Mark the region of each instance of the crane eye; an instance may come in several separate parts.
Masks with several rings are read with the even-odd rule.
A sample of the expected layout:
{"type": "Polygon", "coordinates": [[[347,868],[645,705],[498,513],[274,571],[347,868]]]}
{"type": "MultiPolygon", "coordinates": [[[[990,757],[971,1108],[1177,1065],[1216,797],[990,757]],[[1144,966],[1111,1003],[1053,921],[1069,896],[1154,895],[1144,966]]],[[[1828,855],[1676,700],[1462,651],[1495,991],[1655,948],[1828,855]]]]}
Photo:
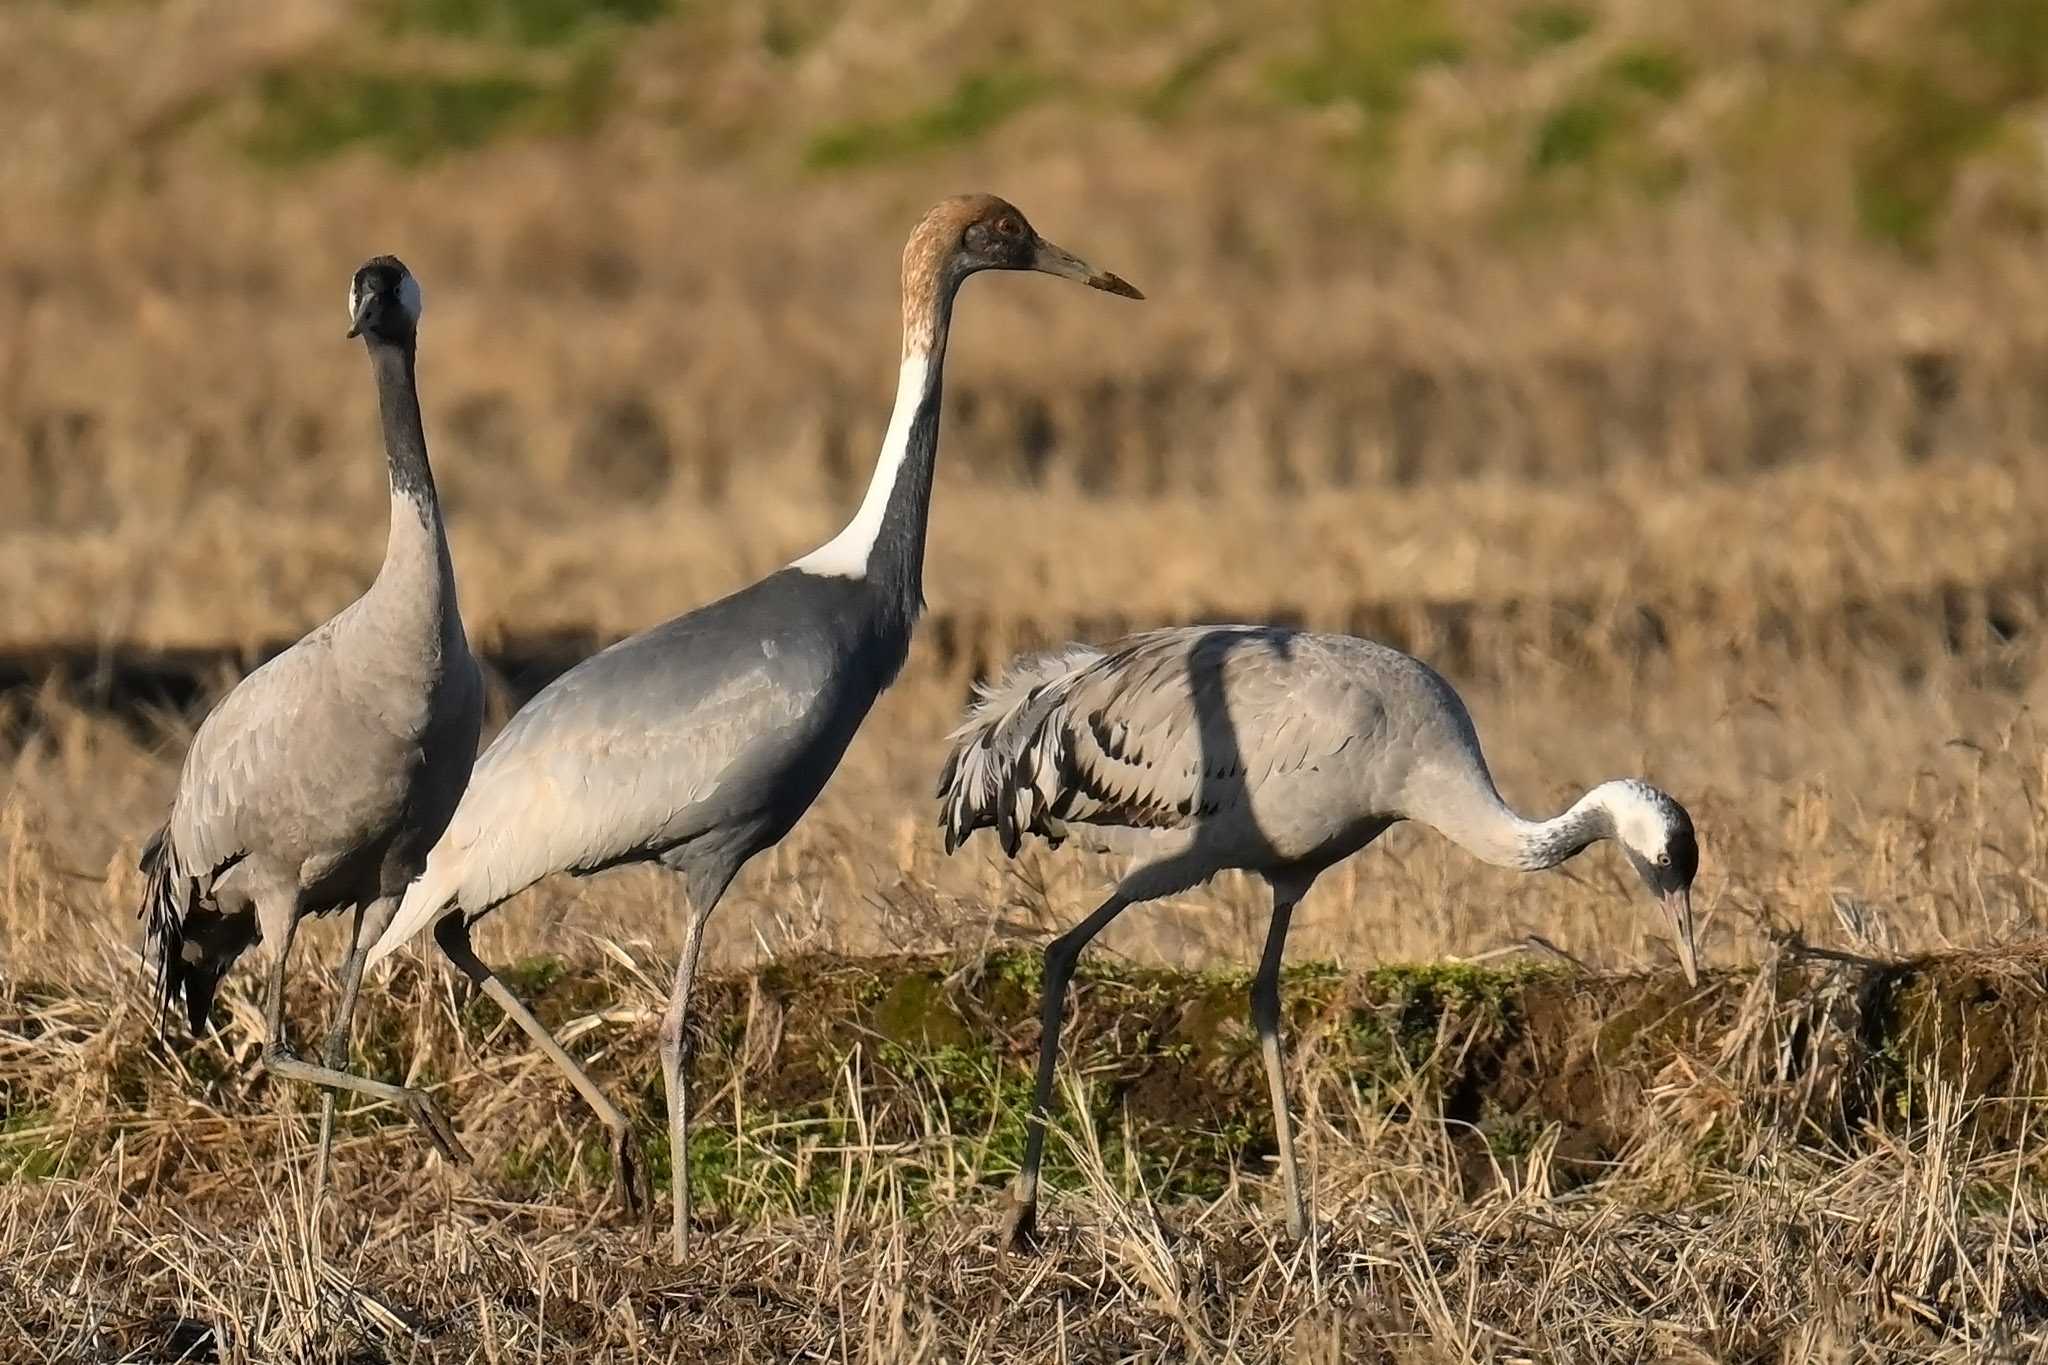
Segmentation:
{"type": "Polygon", "coordinates": [[[1014,236],[1020,231],[1019,224],[1014,218],[1004,217],[998,221],[996,228],[999,233],[1006,236],[1014,236]]]}
{"type": "Polygon", "coordinates": [[[1670,852],[1667,850],[1658,855],[1655,861],[1657,866],[1662,867],[1669,867],[1672,861],[1670,852]]]}

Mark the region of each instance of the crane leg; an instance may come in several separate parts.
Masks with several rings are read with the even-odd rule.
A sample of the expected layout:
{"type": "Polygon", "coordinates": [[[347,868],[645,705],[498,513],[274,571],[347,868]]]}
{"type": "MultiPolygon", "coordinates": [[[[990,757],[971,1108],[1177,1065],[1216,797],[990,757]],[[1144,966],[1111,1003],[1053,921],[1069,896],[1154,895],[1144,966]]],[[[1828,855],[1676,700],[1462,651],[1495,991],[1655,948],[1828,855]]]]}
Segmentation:
{"type": "Polygon", "coordinates": [[[999,1247],[1002,1253],[1026,1250],[1035,1242],[1037,1190],[1062,1025],[1066,990],[1082,949],[1132,902],[1121,887],[1079,925],[1047,946],[1044,962],[1040,1052],[1024,1155],[1013,1189],[999,1247]]]}
{"type": "Polygon", "coordinates": [[[690,1204],[687,1137],[688,1133],[687,1011],[707,919],[714,901],[708,898],[700,907],[693,905],[670,998],[660,1029],[660,1056],[668,1105],[669,1139],[671,1159],[672,1253],[675,1263],[682,1263],[688,1246],[690,1204]]]}
{"type": "Polygon", "coordinates": [[[1261,1044],[1269,1085],[1276,1139],[1288,1198],[1288,1229],[1297,1243],[1309,1238],[1309,1219],[1297,1164],[1286,1090],[1282,1050],[1279,976],[1291,914],[1301,892],[1275,886],[1272,917],[1263,956],[1250,993],[1250,1014],[1261,1044]]]}
{"type": "Polygon", "coordinates": [[[447,1159],[462,1164],[471,1159],[426,1095],[415,1089],[375,1081],[332,1067],[316,1065],[296,1057],[290,1050],[283,1019],[284,989],[288,960],[297,925],[295,912],[284,920],[279,945],[271,964],[266,1011],[266,1041],[262,1060],[266,1071],[290,1080],[363,1094],[398,1106],[416,1120],[447,1159]]]}
{"type": "MultiPolygon", "coordinates": [[[[353,912],[349,953],[343,973],[342,994],[323,1051],[322,1061],[328,1069],[340,1070],[346,1067],[353,1012],[367,956],[368,944],[364,935],[365,907],[359,904],[353,912]]],[[[327,1088],[323,1093],[320,1126],[312,1186],[312,1205],[316,1219],[322,1204],[330,1164],[337,1091],[327,1088]]]]}
{"type": "Polygon", "coordinates": [[[640,1179],[644,1166],[627,1117],[604,1094],[547,1029],[474,952],[466,916],[458,909],[444,916],[435,926],[435,940],[448,959],[522,1030],[564,1074],[612,1135],[613,1190],[628,1217],[637,1217],[640,1209],[640,1179]]]}

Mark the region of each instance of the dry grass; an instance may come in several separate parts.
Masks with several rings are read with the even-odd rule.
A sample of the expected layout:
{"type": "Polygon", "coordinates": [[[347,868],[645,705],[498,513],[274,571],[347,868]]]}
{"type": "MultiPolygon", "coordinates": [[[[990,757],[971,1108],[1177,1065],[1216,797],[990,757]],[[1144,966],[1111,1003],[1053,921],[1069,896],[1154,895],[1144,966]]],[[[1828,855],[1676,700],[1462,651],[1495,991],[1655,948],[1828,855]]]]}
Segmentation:
{"type": "MultiPolygon", "coordinates": [[[[1608,773],[1642,769],[1687,797],[1707,839],[1700,895],[1710,962],[1766,970],[1712,988],[1750,1021],[1675,1053],[1640,1103],[1654,1116],[1589,1184],[1546,1177],[1475,1190],[1458,1123],[1415,1122],[1400,1089],[1349,1090],[1337,1058],[1297,1021],[1297,1070],[1328,1238],[1309,1256],[1272,1245],[1262,1165],[1200,1195],[1129,1169],[1122,1109],[1081,1105],[1054,1221],[1068,1227],[1044,1259],[998,1274],[990,1244],[1004,1155],[987,1125],[1025,1081],[1029,1025],[926,1101],[911,1139],[890,1129],[871,1059],[831,1069],[831,1127],[776,1129],[777,1101],[745,1061],[761,1022],[745,991],[711,990],[703,1030],[715,1041],[709,1126],[747,1179],[716,1200],[708,1249],[680,1270],[599,1214],[602,1166],[575,1098],[520,1040],[407,967],[379,992],[362,1066],[437,1083],[482,1162],[479,1175],[442,1175],[405,1131],[372,1112],[351,1122],[340,1155],[349,1215],[309,1252],[303,1163],[312,1099],[264,1084],[254,1067],[254,973],[232,979],[224,1044],[158,1060],[136,997],[133,848],[166,799],[180,734],[80,710],[53,692],[16,707],[10,790],[0,814],[0,960],[21,964],[0,1023],[15,1177],[0,1187],[1,1318],[26,1358],[153,1359],[171,1339],[221,1359],[422,1359],[1357,1360],[1668,1359],[1801,1361],[2026,1359],[2039,1347],[2043,1208],[2034,1106],[1971,1088],[1968,1056],[2037,1010],[2038,966],[2023,958],[2014,989],[1960,1000],[1961,1042],[1907,1067],[1914,1106],[1818,1130],[1757,1060],[1831,1025],[1842,991],[1786,994],[1772,963],[1790,938],[1864,955],[2031,942],[2044,915],[2044,745],[2011,680],[2036,676],[2031,654],[1947,661],[1904,681],[1893,659],[1799,657],[1753,637],[1720,665],[1593,671],[1516,646],[1477,663],[1514,686],[1469,688],[1508,791],[1537,806],[1608,773]],[[823,1208],[791,1191],[830,1190],[823,1208]]],[[[730,967],[822,952],[982,951],[1037,941],[1093,903],[1109,870],[1085,858],[1034,854],[1013,870],[981,844],[945,860],[927,823],[925,782],[960,681],[923,665],[886,699],[829,791],[791,839],[748,871],[714,924],[713,957],[730,967]]],[[[1524,879],[1475,866],[1427,834],[1400,830],[1317,889],[1297,921],[1293,959],[1365,964],[1490,954],[1535,936],[1607,969],[1666,960],[1651,917],[1609,855],[1524,879]]],[[[680,919],[675,889],[654,875],[545,886],[504,910],[479,941],[493,961],[528,964],[566,954],[571,976],[545,992],[654,1136],[651,1034],[680,919]]],[[[1096,954],[1203,969],[1251,962],[1264,922],[1256,889],[1228,877],[1212,890],[1126,916],[1096,954]]],[[[310,1039],[332,997],[333,925],[307,934],[293,1028],[310,1039]]],[[[1502,1131],[1542,1171],[1564,1133],[1532,1117],[1502,1131]]],[[[1202,1071],[1173,1092],[1192,1115],[1225,1076],[1202,1071]]],[[[1999,1055],[2034,1058],[2032,1035],[1999,1055]]]]}
{"type": "MultiPolygon", "coordinates": [[[[19,1360],[664,1360],[705,1359],[1373,1361],[1572,1360],[2034,1360],[2048,1328],[2039,1116],[2023,1104],[2043,1065],[2034,1051],[2011,1073],[1956,1064],[1960,1035],[2038,1049],[2038,1023],[1975,1024],[1986,989],[2038,1004],[2042,963],[2035,953],[1965,965],[1929,1011],[1950,1021],[1877,1052],[1870,975],[1820,970],[1721,976],[1692,1000],[1674,981],[1558,981],[1549,998],[1599,1001],[1542,1041],[1610,1100],[1633,1096],[1606,1148],[1588,1148],[1571,1119],[1471,1123],[1451,1111],[1446,1082],[1499,1026],[1483,973],[1437,987],[1442,1010],[1367,1083],[1358,1062],[1359,1019],[1404,1030],[1420,997],[1398,984],[1294,983],[1297,1099],[1323,1233],[1311,1252],[1276,1243],[1259,1134],[1220,1140],[1248,1160],[1193,1197],[1168,1167],[1140,1163],[1169,1106],[1183,1146],[1201,1142],[1219,1085],[1263,1103],[1244,1031],[1207,1025],[1208,1087],[1154,1094],[1149,1131],[1091,1097],[1119,1079],[1096,1060],[1068,1097],[1048,1247],[1006,1267],[993,1254],[993,1191],[1014,1160],[1027,1027],[993,1054],[1014,1079],[960,1070],[982,1044],[919,1049],[873,1034],[822,1075],[807,1052],[844,1004],[815,981],[871,980],[858,965],[827,966],[824,977],[708,982],[707,998],[745,1014],[708,1031],[710,1103],[695,1159],[717,1158],[709,1231],[683,1267],[666,1266],[652,1227],[621,1226],[598,1210],[605,1174],[565,1088],[492,1013],[450,999],[436,980],[402,969],[363,1064],[433,1084],[482,1158],[474,1171],[447,1171],[390,1115],[358,1109],[343,1123],[339,1218],[317,1228],[303,1183],[309,1097],[263,1083],[246,1033],[169,1057],[153,1052],[141,1010],[89,1007],[120,980],[73,971],[62,987],[15,987],[0,1002],[11,1116],[0,1150],[16,1174],[0,1191],[0,1339],[19,1360]],[[1857,1074],[1889,1078],[1850,1128],[1838,1127],[1857,1074]],[[773,1095],[808,1072],[822,1099],[801,1107],[773,1095]]],[[[623,951],[540,991],[543,1004],[652,1132],[659,1099],[644,1077],[664,964],[623,951]]],[[[1210,980],[1084,983],[1074,1049],[1092,1059],[1121,1042],[1133,1110],[1145,1077],[1188,1036],[1182,1000],[1215,993],[1210,980]],[[1132,1005],[1150,992],[1164,1031],[1134,1037],[1132,1005]]],[[[1009,998],[1013,1027],[1031,1014],[1029,992],[986,976],[953,999],[1009,998]]]]}

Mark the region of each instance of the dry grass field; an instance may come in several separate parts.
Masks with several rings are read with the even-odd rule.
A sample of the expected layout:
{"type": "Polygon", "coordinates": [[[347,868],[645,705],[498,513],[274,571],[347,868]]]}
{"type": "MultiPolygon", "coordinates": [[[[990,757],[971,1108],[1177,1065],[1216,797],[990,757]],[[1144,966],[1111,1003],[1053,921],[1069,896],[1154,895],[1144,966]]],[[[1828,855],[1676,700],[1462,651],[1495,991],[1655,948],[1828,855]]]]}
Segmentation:
{"type": "MultiPolygon", "coordinates": [[[[0,18],[0,1057],[0,1361],[1960,1361],[2048,1359],[2048,955],[2048,546],[2048,21],[2033,0],[1157,2],[1009,7],[871,0],[275,0],[28,0],[0,18]],[[684,1266],[608,1206],[601,1132],[525,1039],[421,952],[373,981],[355,1066],[432,1086],[479,1161],[452,1170],[379,1106],[344,1108],[333,1209],[316,1218],[306,1186],[316,1098],[263,1077],[254,971],[230,979],[214,1040],[159,1045],[140,981],[135,863],[205,706],[244,669],[360,592],[381,554],[385,497],[370,391],[339,303],[357,261],[396,250],[423,280],[422,393],[471,636],[498,666],[493,725],[553,665],[770,571],[831,533],[857,500],[888,413],[899,238],[932,198],[985,186],[1149,296],[1133,307],[1029,278],[975,280],[956,323],[921,630],[910,664],[796,833],[746,870],[716,918],[695,1063],[712,1100],[692,1142],[708,1233],[684,1266]],[[1036,947],[1095,903],[1115,869],[1077,853],[941,852],[928,787],[969,685],[1021,646],[1194,619],[1274,619],[1375,635],[1430,657],[1465,691],[1509,799],[1548,814],[1601,778],[1640,773],[1683,798],[1702,831],[1703,985],[1687,992],[1629,871],[1611,850],[1518,878],[1404,828],[1324,879],[1294,921],[1288,1027],[1321,1236],[1309,1250],[1279,1241],[1271,1135],[1242,989],[1265,928],[1262,890],[1238,877],[1126,916],[1093,948],[1078,998],[1043,1253],[997,1262],[998,1197],[1021,1149],[1036,947]]],[[[541,885],[490,920],[477,941],[632,1112],[665,1181],[654,1029],[682,925],[673,885],[633,872],[541,885]]],[[[293,1037],[314,1038],[334,1000],[338,925],[302,934],[293,1037]]]]}

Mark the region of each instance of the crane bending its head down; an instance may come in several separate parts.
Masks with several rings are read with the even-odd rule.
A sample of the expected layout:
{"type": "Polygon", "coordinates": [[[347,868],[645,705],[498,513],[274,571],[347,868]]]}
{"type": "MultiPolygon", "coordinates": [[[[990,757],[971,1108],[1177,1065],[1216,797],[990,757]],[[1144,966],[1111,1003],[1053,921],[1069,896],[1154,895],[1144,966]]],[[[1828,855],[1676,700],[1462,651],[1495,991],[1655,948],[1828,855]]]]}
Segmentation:
{"type": "Polygon", "coordinates": [[[939,778],[940,819],[949,853],[977,828],[993,827],[1005,853],[1014,856],[1026,834],[1127,854],[1131,867],[1107,902],[1047,949],[1040,1061],[1026,1157],[1014,1192],[1007,1244],[1028,1240],[1034,1227],[1037,1172],[1067,981],[1084,945],[1127,906],[1184,890],[1227,868],[1259,873],[1272,886],[1275,912],[1250,1003],[1265,1054],[1294,1234],[1306,1236],[1307,1217],[1293,1154],[1280,1060],[1278,976],[1289,915],[1319,874],[1403,820],[1429,825],[1488,864],[1527,871],[1553,867],[1603,839],[1613,839],[1664,911],[1686,979],[1698,980],[1690,893],[1700,857],[1692,821],[1678,801],[1640,779],[1603,782],[1551,820],[1529,820],[1508,807],[1494,785],[1465,705],[1443,677],[1405,653],[1361,639],[1255,626],[1210,626],[1156,630],[1101,648],[1079,645],[1018,661],[970,705],[939,778]]]}

